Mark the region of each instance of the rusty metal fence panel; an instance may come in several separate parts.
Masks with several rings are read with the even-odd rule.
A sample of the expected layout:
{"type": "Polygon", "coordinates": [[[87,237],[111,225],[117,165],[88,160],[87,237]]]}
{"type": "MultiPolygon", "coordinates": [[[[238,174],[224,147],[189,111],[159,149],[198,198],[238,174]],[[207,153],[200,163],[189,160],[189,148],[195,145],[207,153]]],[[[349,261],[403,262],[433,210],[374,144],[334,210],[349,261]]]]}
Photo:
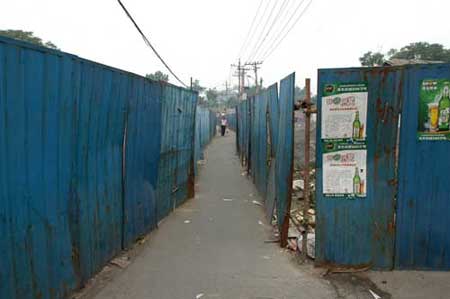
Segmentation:
{"type": "Polygon", "coordinates": [[[160,157],[157,188],[157,215],[159,220],[165,217],[172,210],[192,195],[194,184],[194,167],[195,119],[197,99],[197,93],[170,85],[163,86],[162,107],[162,131],[160,157]]]}
{"type": "Polygon", "coordinates": [[[258,190],[265,199],[266,214],[269,220],[272,220],[274,208],[276,206],[279,229],[284,232],[282,237],[286,241],[292,185],[293,157],[293,124],[294,102],[295,74],[293,73],[281,81],[280,97],[278,97],[277,84],[274,84],[256,96],[237,104],[237,111],[238,148],[241,161],[246,166],[253,178],[258,190]]]}
{"type": "MultiPolygon", "coordinates": [[[[399,160],[399,190],[397,207],[396,242],[396,267],[403,269],[419,269],[450,270],[450,219],[449,215],[450,205],[450,176],[448,175],[450,167],[450,142],[446,140],[435,141],[429,140],[418,140],[418,133],[419,121],[426,121],[419,117],[419,105],[419,101],[423,90],[430,87],[423,84],[426,80],[446,80],[446,86],[450,85],[450,65],[446,64],[409,66],[405,70],[405,75],[403,79],[403,108],[401,118],[400,151],[399,160]]],[[[433,97],[430,101],[436,101],[433,97]]]]}
{"type": "MultiPolygon", "coordinates": [[[[197,106],[196,116],[195,147],[195,161],[203,160],[203,150],[215,135],[216,131],[216,122],[217,122],[215,113],[208,109],[203,107],[197,106]]],[[[196,175],[198,168],[196,162],[195,165],[195,169],[196,175]]]]}
{"type": "Polygon", "coordinates": [[[252,129],[254,133],[253,145],[254,161],[253,169],[254,169],[253,175],[256,187],[261,196],[265,199],[267,191],[268,168],[267,159],[268,148],[267,131],[267,109],[268,95],[266,90],[256,96],[254,102],[254,119],[252,129]]]}
{"type": "Polygon", "coordinates": [[[285,78],[280,83],[278,130],[275,171],[276,179],[276,186],[275,190],[276,194],[277,221],[281,236],[282,242],[287,242],[287,232],[289,221],[290,206],[292,190],[293,163],[294,137],[294,100],[295,78],[295,72],[285,78]]]}
{"type": "Polygon", "coordinates": [[[278,143],[278,123],[279,117],[278,88],[278,84],[276,83],[267,88],[266,94],[267,93],[268,108],[269,128],[268,140],[270,152],[269,159],[269,166],[267,186],[267,194],[265,202],[265,207],[266,217],[268,221],[272,220],[275,208],[276,198],[276,176],[275,172],[276,164],[276,150],[278,143]]]}
{"type": "MultiPolygon", "coordinates": [[[[395,174],[396,146],[398,127],[398,122],[405,81],[404,74],[400,68],[354,68],[350,69],[333,69],[319,70],[318,92],[317,151],[316,203],[317,213],[316,240],[316,264],[339,265],[357,267],[370,267],[388,269],[393,268],[394,232],[394,203],[396,192],[395,174]],[[324,197],[323,182],[323,157],[324,149],[329,147],[329,143],[321,141],[323,96],[326,88],[336,86],[342,83],[346,84],[350,83],[367,84],[367,119],[365,124],[367,153],[366,162],[365,197],[324,197]]],[[[341,99],[335,98],[337,104],[341,99]]]]}
{"type": "Polygon", "coordinates": [[[156,207],[156,187],[158,175],[158,169],[161,134],[161,100],[162,88],[160,83],[147,80],[143,78],[132,80],[129,87],[127,96],[128,100],[126,129],[125,140],[126,147],[125,151],[124,180],[124,218],[123,237],[124,247],[127,247],[140,237],[156,227],[157,222],[156,207]]]}
{"type": "Polygon", "coordinates": [[[15,299],[31,298],[54,299],[67,298],[72,291],[81,286],[126,246],[138,237],[155,227],[157,217],[155,189],[159,167],[170,188],[168,194],[156,190],[175,205],[185,200],[193,183],[194,124],[195,117],[196,95],[188,90],[153,82],[136,75],[82,59],[76,56],[22,42],[0,37],[0,155],[2,162],[0,168],[0,249],[0,297],[15,299]],[[160,152],[166,157],[158,164],[160,152]]]}

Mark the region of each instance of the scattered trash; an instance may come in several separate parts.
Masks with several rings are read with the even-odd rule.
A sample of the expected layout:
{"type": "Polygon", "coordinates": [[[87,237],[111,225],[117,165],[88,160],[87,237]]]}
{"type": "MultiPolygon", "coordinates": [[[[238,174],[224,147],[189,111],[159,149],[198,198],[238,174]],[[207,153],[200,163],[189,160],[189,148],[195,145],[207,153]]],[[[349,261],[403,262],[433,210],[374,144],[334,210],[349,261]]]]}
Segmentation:
{"type": "Polygon", "coordinates": [[[200,160],[196,162],[198,163],[196,164],[201,165],[205,165],[206,164],[206,160],[200,160]]]}
{"type": "Polygon", "coordinates": [[[189,220],[185,220],[184,223],[187,224],[191,223],[191,221],[189,220]]]}
{"type": "Polygon", "coordinates": [[[260,225],[264,225],[262,221],[259,220],[258,223],[260,225]]]}
{"type": "MultiPolygon", "coordinates": [[[[307,254],[310,258],[315,259],[315,233],[308,233],[307,240],[307,254]]],[[[300,253],[302,250],[302,245],[303,235],[300,235],[297,241],[298,249],[299,247],[300,253]]]]}
{"type": "Polygon", "coordinates": [[[230,202],[234,200],[235,199],[227,198],[223,198],[223,201],[230,202]]]}
{"type": "Polygon", "coordinates": [[[304,180],[300,179],[296,180],[294,180],[293,183],[293,189],[296,190],[303,190],[304,188],[304,180]]]}
{"type": "Polygon", "coordinates": [[[263,256],[263,259],[270,260],[270,257],[268,256],[263,256]]]}
{"type": "Polygon", "coordinates": [[[130,263],[129,257],[125,256],[121,256],[123,257],[118,257],[109,262],[111,263],[110,264],[117,266],[123,269],[127,267],[130,263]]]}
{"type": "Polygon", "coordinates": [[[196,299],[199,299],[203,297],[204,295],[204,293],[201,293],[196,295],[196,299]]]}
{"type": "Polygon", "coordinates": [[[254,200],[251,202],[256,205],[263,206],[261,202],[254,200]]]}
{"type": "Polygon", "coordinates": [[[296,240],[290,239],[288,239],[288,243],[287,248],[293,250],[293,251],[297,251],[297,244],[296,240]]]}
{"type": "Polygon", "coordinates": [[[384,280],[383,279],[382,284],[386,284],[387,282],[388,281],[384,280]]]}
{"type": "Polygon", "coordinates": [[[373,299],[381,299],[381,297],[371,290],[369,289],[370,294],[375,298],[373,299]]]}
{"type": "Polygon", "coordinates": [[[248,175],[247,174],[246,170],[245,172],[242,172],[241,175],[242,176],[248,175]]]}
{"type": "Polygon", "coordinates": [[[280,241],[280,239],[275,239],[271,240],[265,240],[264,243],[279,243],[280,241]]]}
{"type": "Polygon", "coordinates": [[[249,197],[253,197],[253,193],[251,193],[250,192],[249,197]]]}

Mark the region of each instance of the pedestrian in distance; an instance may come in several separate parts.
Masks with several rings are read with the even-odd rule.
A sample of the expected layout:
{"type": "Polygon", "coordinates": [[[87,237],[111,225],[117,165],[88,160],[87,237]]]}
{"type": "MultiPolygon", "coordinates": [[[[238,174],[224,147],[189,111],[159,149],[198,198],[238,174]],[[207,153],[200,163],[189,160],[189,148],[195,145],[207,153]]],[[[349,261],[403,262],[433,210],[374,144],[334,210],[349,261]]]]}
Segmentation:
{"type": "Polygon", "coordinates": [[[227,120],[224,115],[223,117],[222,115],[221,124],[221,136],[224,136],[226,131],[227,125],[227,120]]]}

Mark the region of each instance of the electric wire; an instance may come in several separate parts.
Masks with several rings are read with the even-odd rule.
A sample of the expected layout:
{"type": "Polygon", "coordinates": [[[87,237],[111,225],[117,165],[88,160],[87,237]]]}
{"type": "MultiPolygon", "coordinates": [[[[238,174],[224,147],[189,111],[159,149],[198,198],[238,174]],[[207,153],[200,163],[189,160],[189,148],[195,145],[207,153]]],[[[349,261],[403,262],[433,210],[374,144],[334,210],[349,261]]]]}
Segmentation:
{"type": "Polygon", "coordinates": [[[120,0],[117,0],[120,5],[128,17],[134,25],[142,37],[145,43],[151,48],[154,53],[159,59],[170,73],[174,76],[177,81],[187,88],[188,87],[172,70],[157,51],[147,38],[133,18],[128,11],[124,5],[120,0]]]}
{"type": "Polygon", "coordinates": [[[263,56],[263,60],[266,60],[278,47],[284,40],[287,36],[292,30],[295,26],[300,20],[306,12],[310,6],[312,4],[313,0],[310,0],[305,7],[298,17],[289,29],[283,36],[271,51],[264,57],[263,56]]]}
{"type": "Polygon", "coordinates": [[[269,35],[277,22],[279,19],[282,12],[286,9],[286,5],[288,2],[288,0],[284,0],[281,5],[270,26],[263,38],[257,47],[257,49],[255,52],[254,56],[251,58],[249,58],[250,62],[253,58],[257,57],[260,50],[269,35]]]}

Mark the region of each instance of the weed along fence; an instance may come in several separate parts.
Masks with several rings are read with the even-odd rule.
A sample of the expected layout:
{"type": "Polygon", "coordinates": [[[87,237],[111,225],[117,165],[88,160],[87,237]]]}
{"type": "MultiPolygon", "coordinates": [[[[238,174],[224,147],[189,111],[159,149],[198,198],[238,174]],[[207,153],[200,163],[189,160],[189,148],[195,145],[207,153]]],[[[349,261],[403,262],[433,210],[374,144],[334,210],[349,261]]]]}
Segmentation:
{"type": "Polygon", "coordinates": [[[82,286],[113,257],[140,237],[155,228],[158,222],[175,207],[193,195],[195,158],[215,133],[210,125],[215,122],[214,115],[202,109],[196,110],[197,94],[189,90],[158,82],[151,81],[139,76],[82,59],[76,56],[0,37],[0,154],[1,160],[0,185],[0,298],[16,299],[37,298],[65,298],[74,290],[82,286]]]}
{"type": "Polygon", "coordinates": [[[382,269],[419,269],[450,270],[450,217],[448,217],[450,205],[450,158],[449,108],[450,104],[450,64],[429,64],[398,67],[336,69],[319,69],[318,93],[317,168],[316,195],[317,201],[316,262],[320,265],[336,265],[360,268],[368,267],[382,269]]]}
{"type": "Polygon", "coordinates": [[[241,102],[236,108],[237,146],[241,160],[256,185],[258,191],[265,200],[265,207],[268,219],[271,221],[275,211],[279,230],[281,234],[281,245],[286,246],[289,221],[289,215],[292,187],[293,157],[293,124],[294,100],[295,74],[291,74],[280,82],[280,92],[278,96],[278,85],[274,84],[257,95],[241,102]]]}

